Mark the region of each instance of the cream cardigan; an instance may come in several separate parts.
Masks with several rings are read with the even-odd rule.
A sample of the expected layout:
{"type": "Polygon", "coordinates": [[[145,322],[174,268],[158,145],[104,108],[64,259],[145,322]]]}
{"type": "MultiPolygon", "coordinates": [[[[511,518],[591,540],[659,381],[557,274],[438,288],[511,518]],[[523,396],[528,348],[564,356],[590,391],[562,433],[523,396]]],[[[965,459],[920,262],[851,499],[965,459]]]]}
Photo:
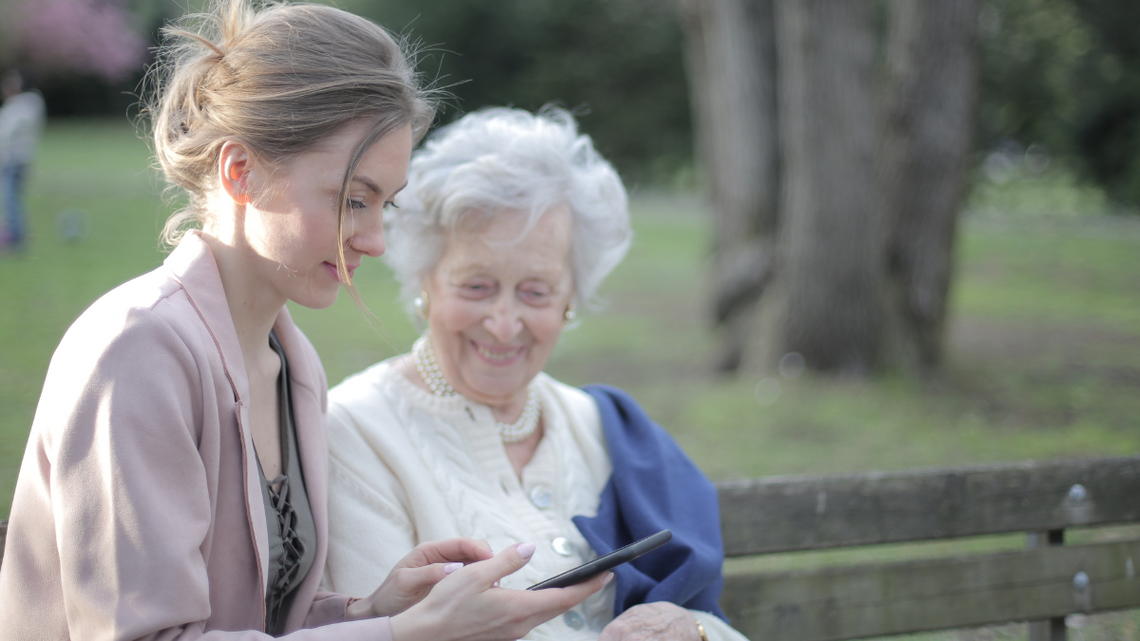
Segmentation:
{"type": "MultiPolygon", "coordinates": [[[[383,579],[397,561],[420,542],[463,536],[486,540],[496,552],[521,541],[535,542],[539,548],[528,565],[502,582],[505,587],[522,589],[597,556],[570,520],[575,515],[595,516],[600,494],[612,471],[596,403],[587,394],[540,373],[534,380],[543,410],[544,436],[519,480],[513,471],[499,437],[490,408],[461,397],[438,397],[417,387],[396,370],[393,358],[351,377],[329,392],[330,460],[330,545],[325,578],[327,588],[347,594],[362,594],[383,579]]],[[[596,641],[602,628],[612,620],[613,589],[612,585],[564,615],[540,626],[524,638],[533,640],[596,641]]],[[[741,635],[712,614],[694,611],[714,641],[743,640],[741,635]]]]}
{"type": "MultiPolygon", "coordinates": [[[[262,640],[268,555],[267,524],[248,422],[249,387],[244,362],[216,264],[206,242],[192,232],[159,268],[105,294],[79,317],[64,336],[51,361],[16,486],[0,577],[0,638],[18,640],[69,639],[262,640]]],[[[379,641],[392,638],[387,618],[327,625],[344,619],[347,597],[317,591],[327,543],[327,444],[324,426],[325,377],[315,350],[282,308],[274,326],[288,359],[298,445],[306,487],[317,528],[317,553],[313,568],[298,587],[286,627],[296,640],[379,641]]]]}

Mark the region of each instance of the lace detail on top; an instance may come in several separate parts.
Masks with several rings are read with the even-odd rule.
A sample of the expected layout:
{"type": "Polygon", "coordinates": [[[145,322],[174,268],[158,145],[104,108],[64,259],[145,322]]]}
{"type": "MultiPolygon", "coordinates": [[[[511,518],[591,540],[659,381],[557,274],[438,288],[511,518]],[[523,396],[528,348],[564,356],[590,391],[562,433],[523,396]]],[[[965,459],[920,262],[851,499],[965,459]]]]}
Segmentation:
{"type": "Polygon", "coordinates": [[[269,482],[269,492],[272,506],[276,514],[277,525],[281,534],[282,552],[278,559],[277,568],[273,573],[274,579],[267,589],[266,609],[267,629],[275,622],[272,628],[279,629],[284,617],[283,605],[287,596],[303,577],[300,573],[302,566],[301,562],[306,546],[297,529],[298,515],[290,501],[290,479],[286,474],[282,474],[269,482]],[[273,486],[279,486],[276,491],[273,486]]]}
{"type": "Polygon", "coordinates": [[[259,474],[263,484],[263,498],[266,502],[267,517],[270,535],[270,561],[268,583],[266,591],[266,631],[276,636],[282,635],[295,590],[310,570],[316,552],[308,544],[315,541],[315,527],[304,485],[296,443],[295,424],[293,420],[286,359],[275,334],[271,332],[271,345],[281,358],[282,366],[278,379],[278,393],[280,406],[282,473],[272,480],[266,479],[259,465],[259,474]]]}

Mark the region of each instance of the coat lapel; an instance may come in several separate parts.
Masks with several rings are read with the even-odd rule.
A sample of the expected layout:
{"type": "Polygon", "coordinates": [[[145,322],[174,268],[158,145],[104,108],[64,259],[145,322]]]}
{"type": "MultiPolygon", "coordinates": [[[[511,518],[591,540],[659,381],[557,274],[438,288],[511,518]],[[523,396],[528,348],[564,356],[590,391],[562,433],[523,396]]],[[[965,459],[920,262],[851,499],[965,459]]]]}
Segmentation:
{"type": "Polygon", "coordinates": [[[260,567],[263,592],[267,586],[269,547],[267,522],[249,422],[249,382],[244,360],[218,268],[210,248],[197,232],[190,231],[163,263],[181,285],[207,328],[219,352],[225,373],[233,391],[237,424],[241,434],[243,471],[246,483],[246,506],[260,567]]]}

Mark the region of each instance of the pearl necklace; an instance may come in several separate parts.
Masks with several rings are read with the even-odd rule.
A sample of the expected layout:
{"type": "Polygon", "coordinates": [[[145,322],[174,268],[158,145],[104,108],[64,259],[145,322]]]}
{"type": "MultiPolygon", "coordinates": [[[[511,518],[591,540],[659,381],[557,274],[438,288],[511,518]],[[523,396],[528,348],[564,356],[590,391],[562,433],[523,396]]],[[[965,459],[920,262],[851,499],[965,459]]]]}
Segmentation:
{"type": "Polygon", "coordinates": [[[448,397],[458,395],[439,369],[430,341],[425,334],[414,343],[412,353],[416,368],[421,377],[435,396],[448,397]]]}
{"type": "MultiPolygon", "coordinates": [[[[417,371],[434,395],[442,397],[450,397],[459,395],[443,375],[438,365],[429,339],[425,333],[413,344],[412,355],[417,371]]],[[[531,436],[537,430],[540,414],[539,396],[533,386],[528,386],[527,400],[522,413],[518,420],[510,424],[496,421],[496,426],[502,442],[509,444],[519,442],[531,436]]]]}

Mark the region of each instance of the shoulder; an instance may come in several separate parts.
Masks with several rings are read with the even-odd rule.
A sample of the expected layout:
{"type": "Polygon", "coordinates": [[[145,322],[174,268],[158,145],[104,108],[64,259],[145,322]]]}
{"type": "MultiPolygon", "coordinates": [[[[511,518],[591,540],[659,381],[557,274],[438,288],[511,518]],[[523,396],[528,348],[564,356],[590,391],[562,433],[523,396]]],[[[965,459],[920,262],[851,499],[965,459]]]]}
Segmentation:
{"type": "Polygon", "coordinates": [[[566,425],[570,435],[578,444],[578,448],[589,456],[597,456],[600,465],[603,457],[607,462],[603,466],[608,465],[608,459],[603,422],[595,399],[581,389],[564,384],[541,372],[535,380],[539,387],[544,412],[553,411],[560,415],[550,426],[566,425]]]}
{"type": "Polygon", "coordinates": [[[335,407],[339,413],[354,414],[362,412],[371,412],[386,405],[384,392],[391,388],[394,383],[393,376],[400,376],[393,366],[393,360],[389,359],[375,364],[366,369],[351,375],[329,390],[330,411],[335,407]]]}
{"type": "Polygon", "coordinates": [[[327,420],[332,448],[343,455],[366,439],[370,443],[387,442],[398,438],[405,428],[406,421],[397,405],[406,400],[407,390],[401,386],[402,375],[392,366],[393,360],[389,359],[376,364],[349,377],[329,390],[327,420]]]}
{"type": "Polygon", "coordinates": [[[581,389],[563,383],[544,373],[539,373],[535,379],[535,383],[539,385],[539,389],[547,395],[562,411],[566,412],[572,423],[583,422],[600,426],[600,418],[596,401],[592,396],[581,389]]]}
{"type": "Polygon", "coordinates": [[[221,360],[207,332],[174,280],[162,274],[162,268],[113,289],[90,306],[70,327],[52,356],[34,423],[50,432],[114,416],[116,425],[144,424],[157,418],[170,422],[175,414],[184,417],[186,425],[194,425],[205,395],[217,391],[223,399],[230,388],[222,372],[221,360]]]}
{"type": "Polygon", "coordinates": [[[43,98],[38,92],[32,91],[28,91],[16,95],[7,100],[0,111],[5,114],[8,118],[13,118],[17,117],[26,118],[41,119],[45,109],[45,103],[43,98]]]}
{"type": "Polygon", "coordinates": [[[121,352],[125,352],[133,356],[142,356],[162,345],[177,351],[192,350],[191,345],[200,341],[198,329],[201,323],[178,283],[161,267],[121,285],[100,297],[79,316],[66,332],[53,358],[53,364],[57,359],[88,358],[101,362],[121,352]]]}
{"type": "Polygon", "coordinates": [[[618,388],[606,385],[595,384],[586,386],[582,390],[596,403],[603,424],[615,426],[621,425],[624,429],[663,431],[645,412],[637,402],[626,392],[618,388]]]}
{"type": "Polygon", "coordinates": [[[351,376],[329,390],[327,420],[331,487],[358,491],[363,487],[371,488],[366,494],[374,503],[376,488],[387,487],[390,494],[398,493],[394,488],[398,485],[388,463],[398,461],[409,461],[418,458],[409,434],[418,427],[417,422],[397,406],[401,401],[396,377],[403,377],[391,365],[391,361],[383,361],[351,376]]]}
{"type": "Polygon", "coordinates": [[[562,487],[567,488],[567,507],[574,506],[567,514],[592,514],[596,511],[598,496],[612,472],[612,468],[603,427],[596,403],[592,397],[581,389],[567,385],[541,372],[534,381],[540,389],[545,433],[544,439],[553,439],[555,452],[562,462],[562,487]]]}
{"type": "Polygon", "coordinates": [[[18,97],[22,98],[22,103],[28,111],[38,118],[42,118],[46,108],[46,104],[44,99],[40,93],[36,91],[30,91],[22,93],[18,97]]]}

